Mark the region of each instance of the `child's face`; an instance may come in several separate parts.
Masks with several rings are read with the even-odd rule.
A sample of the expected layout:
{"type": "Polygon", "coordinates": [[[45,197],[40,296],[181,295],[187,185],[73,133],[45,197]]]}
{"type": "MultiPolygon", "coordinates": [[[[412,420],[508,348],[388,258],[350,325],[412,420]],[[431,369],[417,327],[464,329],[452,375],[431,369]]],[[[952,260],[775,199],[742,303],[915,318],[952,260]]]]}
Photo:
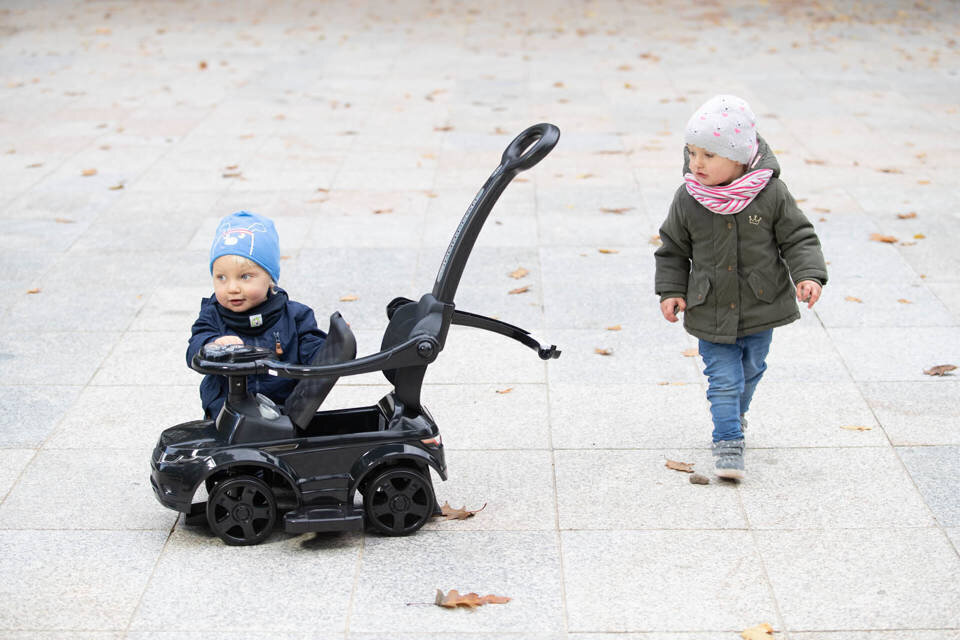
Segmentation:
{"type": "Polygon", "coordinates": [[[267,298],[271,285],[271,278],[263,268],[247,260],[238,260],[236,256],[226,255],[214,260],[212,272],[215,296],[219,304],[225,308],[237,312],[244,312],[260,304],[267,298]]]}
{"type": "Polygon", "coordinates": [[[689,156],[689,168],[698,181],[705,186],[714,186],[726,184],[742,176],[745,171],[744,165],[728,158],[720,156],[696,146],[687,144],[687,148],[689,156]]]}

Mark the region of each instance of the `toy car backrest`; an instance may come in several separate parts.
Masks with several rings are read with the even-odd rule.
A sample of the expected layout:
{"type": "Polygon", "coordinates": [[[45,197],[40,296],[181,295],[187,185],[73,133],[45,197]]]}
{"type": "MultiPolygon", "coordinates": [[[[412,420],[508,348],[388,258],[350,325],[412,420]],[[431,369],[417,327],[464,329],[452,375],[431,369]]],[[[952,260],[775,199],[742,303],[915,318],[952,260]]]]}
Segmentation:
{"type": "MultiPolygon", "coordinates": [[[[318,378],[309,378],[300,380],[285,402],[285,412],[293,424],[302,429],[308,427],[316,412],[338,380],[338,376],[327,376],[318,378]]],[[[355,336],[339,312],[331,314],[328,333],[325,341],[310,363],[312,365],[325,365],[342,363],[356,358],[357,348],[355,336]]]]}

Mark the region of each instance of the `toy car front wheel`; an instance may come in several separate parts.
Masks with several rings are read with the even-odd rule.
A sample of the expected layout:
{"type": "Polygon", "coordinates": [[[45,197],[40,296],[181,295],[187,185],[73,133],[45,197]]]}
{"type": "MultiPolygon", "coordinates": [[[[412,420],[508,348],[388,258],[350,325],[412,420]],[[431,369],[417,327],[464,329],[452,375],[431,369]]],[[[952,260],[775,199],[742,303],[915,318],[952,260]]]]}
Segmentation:
{"type": "Polygon", "coordinates": [[[414,532],[423,526],[433,513],[435,501],[433,490],[429,478],[416,469],[403,467],[387,469],[375,476],[367,486],[364,495],[364,509],[369,523],[379,532],[391,536],[406,535],[414,532]]]}
{"type": "Polygon", "coordinates": [[[276,498],[268,485],[257,477],[242,475],[219,482],[212,489],[207,504],[207,519],[211,530],[227,544],[241,546],[258,544],[267,538],[273,531],[277,518],[276,498]]]}

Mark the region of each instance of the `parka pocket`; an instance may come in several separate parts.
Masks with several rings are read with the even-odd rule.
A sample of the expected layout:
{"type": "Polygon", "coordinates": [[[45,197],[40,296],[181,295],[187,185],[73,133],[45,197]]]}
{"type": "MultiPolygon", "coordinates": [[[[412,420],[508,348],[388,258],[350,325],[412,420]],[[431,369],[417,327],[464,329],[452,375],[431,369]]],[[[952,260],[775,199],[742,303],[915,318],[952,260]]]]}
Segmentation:
{"type": "Polygon", "coordinates": [[[757,271],[753,271],[747,277],[747,281],[757,299],[768,304],[774,301],[777,293],[773,284],[764,276],[757,271]]]}
{"type": "Polygon", "coordinates": [[[703,272],[692,272],[689,277],[686,299],[686,308],[690,309],[702,304],[706,301],[711,284],[708,275],[703,272]]]}

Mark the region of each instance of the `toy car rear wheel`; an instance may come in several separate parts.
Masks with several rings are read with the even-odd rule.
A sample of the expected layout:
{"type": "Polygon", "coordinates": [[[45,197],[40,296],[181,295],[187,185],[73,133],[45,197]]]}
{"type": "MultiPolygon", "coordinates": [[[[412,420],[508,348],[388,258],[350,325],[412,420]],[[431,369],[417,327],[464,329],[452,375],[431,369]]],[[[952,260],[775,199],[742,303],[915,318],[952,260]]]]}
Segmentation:
{"type": "Polygon", "coordinates": [[[273,532],[277,519],[277,508],[276,499],[270,487],[260,479],[248,474],[227,479],[216,484],[212,490],[207,502],[207,518],[210,529],[227,544],[239,546],[254,545],[263,541],[273,532]]]}
{"type": "Polygon", "coordinates": [[[386,535],[395,536],[411,534],[422,527],[433,514],[435,499],[430,479],[422,472],[412,468],[401,467],[387,469],[377,474],[367,486],[364,495],[364,508],[369,524],[377,531],[386,535]]]}

